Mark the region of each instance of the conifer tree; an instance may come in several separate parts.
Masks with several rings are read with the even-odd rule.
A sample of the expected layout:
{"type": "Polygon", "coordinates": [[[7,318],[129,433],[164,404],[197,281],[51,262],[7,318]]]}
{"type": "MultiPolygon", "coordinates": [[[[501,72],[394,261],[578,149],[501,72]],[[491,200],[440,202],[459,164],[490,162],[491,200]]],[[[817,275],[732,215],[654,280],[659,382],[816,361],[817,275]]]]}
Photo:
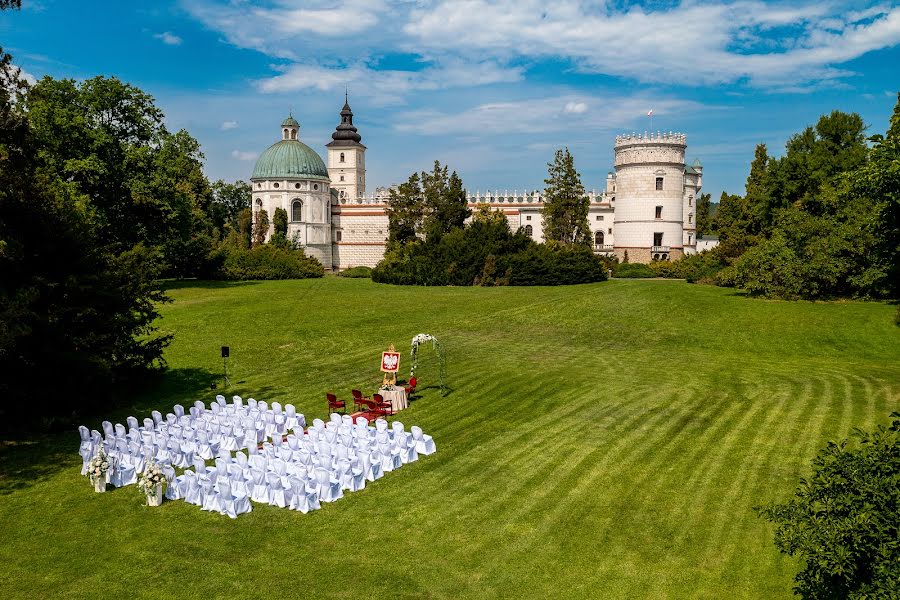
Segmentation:
{"type": "Polygon", "coordinates": [[[424,215],[424,205],[418,173],[413,173],[408,180],[390,191],[386,212],[388,217],[389,224],[388,249],[405,245],[417,239],[417,235],[421,228],[424,215]]]}
{"type": "Polygon", "coordinates": [[[698,236],[710,234],[714,229],[711,214],[711,195],[703,192],[697,200],[696,209],[696,227],[698,236]]]}
{"type": "Polygon", "coordinates": [[[256,220],[253,225],[253,246],[260,246],[265,242],[265,238],[269,228],[270,222],[268,214],[265,209],[260,209],[256,214],[256,220]]]}
{"type": "Polygon", "coordinates": [[[589,207],[589,200],[586,195],[578,173],[575,168],[572,156],[567,147],[565,150],[557,150],[553,162],[548,164],[548,177],[545,181],[544,204],[542,213],[544,237],[546,241],[555,241],[565,244],[590,244],[590,231],[587,218],[589,207]]]}

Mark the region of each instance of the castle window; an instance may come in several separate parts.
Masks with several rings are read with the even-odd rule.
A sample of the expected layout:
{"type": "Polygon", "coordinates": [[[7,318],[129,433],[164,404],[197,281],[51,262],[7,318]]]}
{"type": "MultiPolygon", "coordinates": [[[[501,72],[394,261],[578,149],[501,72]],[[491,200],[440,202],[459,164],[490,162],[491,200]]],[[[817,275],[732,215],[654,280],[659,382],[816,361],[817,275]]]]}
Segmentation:
{"type": "Polygon", "coordinates": [[[688,245],[691,245],[692,243],[692,234],[690,233],[688,233],[688,245]]]}
{"type": "Polygon", "coordinates": [[[260,188],[262,188],[262,183],[257,183],[257,187],[260,188]]]}
{"type": "Polygon", "coordinates": [[[295,189],[300,189],[301,186],[300,183],[295,183],[295,189]]]}
{"type": "Polygon", "coordinates": [[[289,130],[285,129],[283,131],[283,139],[288,139],[288,131],[289,130]]]}
{"type": "Polygon", "coordinates": [[[339,161],[342,163],[346,162],[345,161],[345,155],[343,152],[339,154],[341,155],[340,156],[339,161]]]}
{"type": "Polygon", "coordinates": [[[663,190],[663,177],[656,177],[655,180],[655,188],[658,192],[663,190]]]}
{"type": "Polygon", "coordinates": [[[262,200],[259,198],[257,198],[256,201],[257,210],[261,209],[262,205],[262,200]]]}
{"type": "Polygon", "coordinates": [[[318,184],[314,184],[313,188],[314,190],[318,190],[319,189],[319,185],[318,184]]]}
{"type": "Polygon", "coordinates": [[[273,184],[273,187],[277,189],[278,187],[279,189],[279,182],[278,184],[277,182],[273,184]]]}
{"type": "Polygon", "coordinates": [[[689,206],[692,206],[693,197],[691,194],[689,197],[689,206]]]}
{"type": "Polygon", "coordinates": [[[526,225],[525,228],[525,233],[530,237],[532,237],[533,233],[533,229],[531,225],[526,225]]]}
{"type": "Polygon", "coordinates": [[[344,182],[342,181],[346,180],[344,179],[344,175],[340,175],[340,181],[344,182]]]}
{"type": "Polygon", "coordinates": [[[530,216],[526,216],[526,221],[530,221],[531,220],[531,216],[529,215],[530,216]]]}
{"type": "Polygon", "coordinates": [[[690,224],[692,223],[693,215],[692,213],[688,215],[688,223],[690,224]]]}
{"type": "Polygon", "coordinates": [[[604,245],[604,235],[602,231],[597,231],[595,234],[595,246],[600,247],[604,245]]]}
{"type": "Polygon", "coordinates": [[[655,209],[655,218],[657,219],[661,219],[662,217],[661,212],[662,214],[662,206],[656,206],[655,209]]]}
{"type": "Polygon", "coordinates": [[[335,234],[335,238],[337,242],[340,242],[342,239],[342,233],[340,230],[336,230],[335,234]]]}
{"type": "Polygon", "coordinates": [[[297,138],[296,139],[297,131],[292,129],[291,132],[291,136],[290,136],[292,140],[296,140],[297,138]]]}
{"type": "Polygon", "coordinates": [[[656,247],[662,246],[663,234],[662,232],[655,232],[653,235],[653,246],[656,247]]]}
{"type": "Polygon", "coordinates": [[[596,221],[602,221],[604,220],[604,216],[603,215],[599,215],[597,216],[596,217],[596,221]]]}
{"type": "Polygon", "coordinates": [[[612,234],[612,228],[608,228],[608,233],[611,234],[612,234]]]}
{"type": "Polygon", "coordinates": [[[292,208],[291,219],[293,222],[297,222],[302,221],[302,201],[298,199],[292,202],[292,208]]]}

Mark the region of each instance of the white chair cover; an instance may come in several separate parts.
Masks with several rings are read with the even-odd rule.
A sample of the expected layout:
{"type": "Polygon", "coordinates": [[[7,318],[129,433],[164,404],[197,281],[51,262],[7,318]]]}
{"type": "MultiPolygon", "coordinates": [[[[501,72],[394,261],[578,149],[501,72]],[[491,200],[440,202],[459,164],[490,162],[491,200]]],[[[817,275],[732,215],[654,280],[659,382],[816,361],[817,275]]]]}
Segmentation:
{"type": "Polygon", "coordinates": [[[254,502],[267,503],[269,502],[269,491],[265,484],[265,471],[254,468],[250,471],[253,487],[251,494],[251,498],[254,502]]]}
{"type": "Polygon", "coordinates": [[[418,454],[427,455],[433,454],[437,450],[432,437],[433,436],[425,435],[420,427],[412,425],[411,430],[418,454]]]}
{"type": "Polygon", "coordinates": [[[315,475],[318,486],[318,497],[320,501],[331,502],[335,501],[343,497],[340,481],[334,477],[329,469],[320,467],[315,470],[315,475]]]}

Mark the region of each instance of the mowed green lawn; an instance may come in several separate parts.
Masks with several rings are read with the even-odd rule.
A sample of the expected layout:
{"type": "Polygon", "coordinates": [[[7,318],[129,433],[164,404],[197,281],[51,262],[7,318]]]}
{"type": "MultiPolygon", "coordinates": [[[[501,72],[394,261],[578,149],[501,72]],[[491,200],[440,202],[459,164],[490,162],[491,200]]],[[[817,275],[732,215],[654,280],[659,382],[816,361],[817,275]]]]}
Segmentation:
{"type": "MultiPolygon", "coordinates": [[[[671,281],[617,281],[561,288],[405,288],[330,277],[321,280],[236,284],[183,283],[172,288],[159,326],[176,337],[166,354],[171,370],[159,388],[135,391],[131,406],[108,416],[118,419],[214,398],[208,383],[220,371],[219,345],[231,346],[231,393],[295,405],[309,419],[326,416],[324,394],[330,390],[347,399],[353,386],[372,392],[380,380],[378,355],[392,341],[403,353],[407,373],[409,340],[420,331],[437,335],[447,347],[450,394],[443,398],[430,386],[398,419],[434,435],[438,451],[310,515],[256,504],[252,513],[234,520],[176,501],[155,509],[145,508],[134,486],[97,496],[80,474],[76,432],[5,448],[0,456],[1,597],[256,598],[269,597],[788,598],[797,563],[775,551],[770,525],[755,516],[752,506],[789,496],[818,448],[858,427],[871,428],[900,407],[900,330],[893,323],[894,306],[876,303],[791,303],[751,300],[730,290],[671,281]]],[[[421,383],[437,385],[438,363],[431,349],[421,350],[421,383]]]]}

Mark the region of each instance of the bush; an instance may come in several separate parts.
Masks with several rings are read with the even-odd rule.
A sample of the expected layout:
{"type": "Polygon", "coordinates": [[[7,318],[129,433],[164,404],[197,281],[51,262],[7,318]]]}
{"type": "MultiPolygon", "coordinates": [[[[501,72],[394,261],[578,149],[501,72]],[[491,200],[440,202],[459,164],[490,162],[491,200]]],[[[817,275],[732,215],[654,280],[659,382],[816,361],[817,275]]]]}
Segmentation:
{"type": "Polygon", "coordinates": [[[372,274],[372,268],[365,266],[358,266],[349,268],[339,272],[338,275],[342,277],[353,278],[371,278],[372,274]]]}
{"type": "Polygon", "coordinates": [[[506,219],[476,219],[464,228],[457,228],[442,236],[435,236],[390,249],[372,272],[372,281],[403,285],[560,285],[601,281],[606,279],[606,270],[603,262],[586,247],[551,244],[537,244],[522,232],[511,233],[506,219]]]}
{"type": "Polygon", "coordinates": [[[783,553],[804,558],[803,568],[795,577],[795,593],[804,598],[900,598],[900,509],[900,413],[892,413],[893,422],[889,428],[879,427],[872,433],[857,431],[860,444],[850,449],[846,440],[839,443],[830,442],[813,460],[813,474],[807,479],[802,479],[792,499],[783,504],[774,504],[756,508],[760,515],[775,524],[775,544],[783,553]]]}
{"type": "Polygon", "coordinates": [[[614,276],[618,278],[651,278],[656,277],[656,274],[652,268],[646,264],[636,263],[621,263],[614,268],[614,276]]]}
{"type": "Polygon", "coordinates": [[[711,282],[717,273],[726,266],[725,258],[717,248],[696,254],[686,255],[675,261],[656,261],[648,264],[657,277],[675,278],[684,279],[691,283],[701,281],[711,282]]]}
{"type": "Polygon", "coordinates": [[[315,278],[324,276],[324,268],[316,259],[306,256],[303,250],[277,247],[268,244],[249,249],[224,244],[210,255],[208,278],[230,280],[263,280],[315,278]]]}

